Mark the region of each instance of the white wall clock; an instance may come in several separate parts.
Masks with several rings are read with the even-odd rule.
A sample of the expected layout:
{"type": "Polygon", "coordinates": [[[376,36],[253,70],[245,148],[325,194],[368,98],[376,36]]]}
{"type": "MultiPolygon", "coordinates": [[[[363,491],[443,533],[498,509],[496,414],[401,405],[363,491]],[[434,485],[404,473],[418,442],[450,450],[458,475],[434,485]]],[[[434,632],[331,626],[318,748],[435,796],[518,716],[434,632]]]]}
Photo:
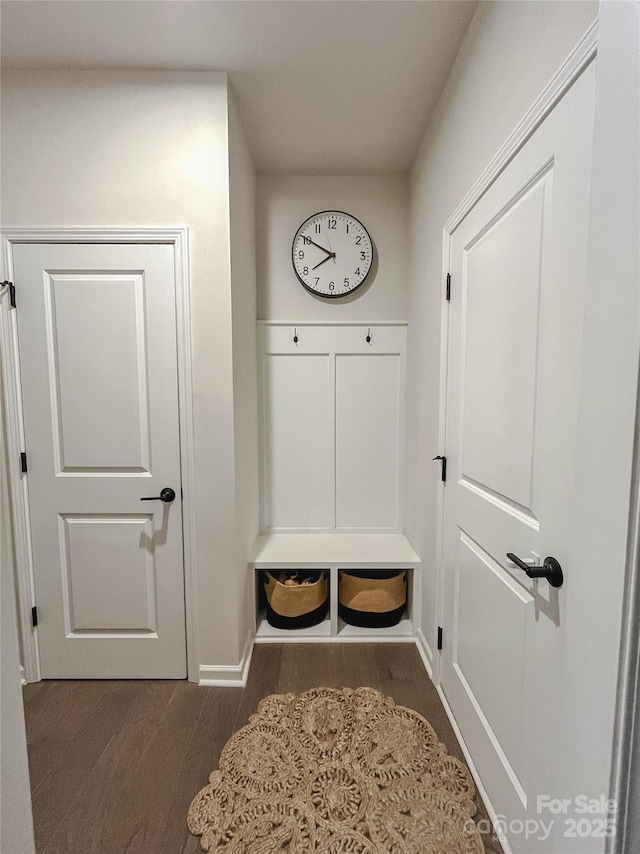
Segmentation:
{"type": "Polygon", "coordinates": [[[315,214],[304,221],[297,231],[292,244],[292,261],[295,272],[302,285],[314,294],[329,298],[339,298],[352,293],[363,284],[371,269],[373,258],[373,244],[368,231],[358,219],[342,211],[324,211],[315,214]]]}

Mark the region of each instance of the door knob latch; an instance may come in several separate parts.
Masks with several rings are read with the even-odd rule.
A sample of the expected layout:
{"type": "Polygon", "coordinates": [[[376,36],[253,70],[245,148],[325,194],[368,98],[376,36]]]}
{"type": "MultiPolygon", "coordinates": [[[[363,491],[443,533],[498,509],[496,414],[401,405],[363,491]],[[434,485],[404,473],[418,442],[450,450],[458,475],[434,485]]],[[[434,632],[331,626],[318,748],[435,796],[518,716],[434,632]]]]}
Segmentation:
{"type": "Polygon", "coordinates": [[[555,558],[550,556],[545,558],[542,566],[530,566],[521,559],[512,553],[507,553],[507,558],[526,573],[529,578],[545,578],[552,587],[558,588],[562,586],[564,580],[562,569],[559,563],[555,558]]]}

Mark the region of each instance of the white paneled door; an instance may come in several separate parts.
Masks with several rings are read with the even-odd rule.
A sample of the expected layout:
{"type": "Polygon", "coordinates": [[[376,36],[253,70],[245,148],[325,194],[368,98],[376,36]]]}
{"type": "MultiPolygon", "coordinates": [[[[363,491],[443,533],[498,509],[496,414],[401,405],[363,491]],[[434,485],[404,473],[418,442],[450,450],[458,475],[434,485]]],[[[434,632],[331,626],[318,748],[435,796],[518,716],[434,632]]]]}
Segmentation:
{"type": "Polygon", "coordinates": [[[34,570],[39,621],[38,634],[43,678],[185,678],[186,664],[175,306],[174,253],[172,245],[110,244],[17,244],[14,248],[14,272],[18,298],[17,312],[34,570]]]}
{"type": "MultiPolygon", "coordinates": [[[[520,834],[518,821],[548,818],[538,812],[538,796],[556,796],[555,771],[563,760],[556,727],[561,712],[563,651],[570,636],[564,618],[564,603],[571,584],[580,583],[580,568],[565,561],[572,535],[571,520],[589,198],[594,89],[594,65],[585,71],[453,233],[451,243],[452,288],[449,338],[446,450],[449,465],[445,494],[445,639],[441,665],[441,685],[495,810],[518,835],[509,840],[517,853],[570,850],[544,837],[543,829],[520,834]],[[555,557],[564,569],[565,584],[557,589],[544,579],[532,579],[506,555],[511,552],[528,564],[540,565],[547,556],[555,557]]],[[[593,678],[585,661],[585,685],[593,678]]]]}

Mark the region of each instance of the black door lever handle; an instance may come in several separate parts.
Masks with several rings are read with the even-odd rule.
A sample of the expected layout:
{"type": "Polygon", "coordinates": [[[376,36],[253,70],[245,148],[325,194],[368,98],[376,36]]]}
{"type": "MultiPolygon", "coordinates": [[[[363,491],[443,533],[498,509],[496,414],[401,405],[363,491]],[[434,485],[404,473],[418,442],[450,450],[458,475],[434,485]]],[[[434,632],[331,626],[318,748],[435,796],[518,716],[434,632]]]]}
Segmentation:
{"type": "Polygon", "coordinates": [[[176,496],[175,491],[171,488],[162,488],[160,496],[143,497],[139,499],[142,501],[160,500],[165,503],[170,503],[174,501],[176,496]]]}
{"type": "Polygon", "coordinates": [[[560,564],[555,558],[550,556],[545,558],[542,566],[529,566],[522,560],[513,553],[507,553],[507,558],[526,573],[531,578],[545,578],[552,587],[558,588],[562,586],[563,582],[563,573],[560,564]]]}

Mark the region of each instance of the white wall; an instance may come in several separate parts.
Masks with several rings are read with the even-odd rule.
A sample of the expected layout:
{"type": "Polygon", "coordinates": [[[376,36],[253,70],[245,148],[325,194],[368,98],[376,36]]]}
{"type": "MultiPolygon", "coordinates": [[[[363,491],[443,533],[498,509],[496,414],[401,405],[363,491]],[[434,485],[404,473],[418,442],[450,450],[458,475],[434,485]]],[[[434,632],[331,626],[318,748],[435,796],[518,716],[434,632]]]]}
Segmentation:
{"type": "Polygon", "coordinates": [[[227,87],[225,75],[212,73],[109,71],[45,71],[4,71],[2,77],[2,221],[5,226],[150,226],[187,225],[190,230],[190,248],[196,474],[196,507],[200,664],[236,664],[240,653],[236,628],[237,590],[231,578],[237,560],[234,488],[235,479],[232,332],[227,125],[227,87]]]}
{"type": "Polygon", "coordinates": [[[35,854],[29,775],[27,756],[17,630],[16,623],[14,585],[14,565],[6,473],[6,453],[5,426],[0,381],[0,752],[1,756],[0,787],[0,851],[4,854],[35,854]]]}
{"type": "Polygon", "coordinates": [[[480,3],[426,133],[411,174],[410,189],[411,253],[407,387],[405,531],[422,560],[423,586],[423,631],[431,649],[435,649],[435,561],[437,491],[441,469],[431,459],[440,452],[438,441],[441,300],[443,296],[442,255],[442,231],[444,224],[597,15],[596,2],[523,2],[480,3]]]}
{"type": "Polygon", "coordinates": [[[408,186],[406,176],[305,176],[261,175],[258,182],[257,221],[258,249],[258,319],[303,322],[360,321],[395,321],[407,319],[408,303],[408,186]],[[350,297],[339,300],[324,300],[311,294],[302,287],[294,273],[291,261],[291,244],[298,228],[311,214],[328,209],[344,210],[361,220],[371,235],[377,250],[377,259],[366,283],[350,297]]]}
{"type": "Polygon", "coordinates": [[[256,173],[251,153],[242,127],[233,94],[229,92],[229,158],[232,312],[234,401],[236,535],[237,539],[238,627],[238,641],[241,650],[253,625],[255,613],[255,597],[254,574],[248,567],[250,552],[259,529],[258,398],[256,312],[256,242],[255,229],[256,173]]]}

